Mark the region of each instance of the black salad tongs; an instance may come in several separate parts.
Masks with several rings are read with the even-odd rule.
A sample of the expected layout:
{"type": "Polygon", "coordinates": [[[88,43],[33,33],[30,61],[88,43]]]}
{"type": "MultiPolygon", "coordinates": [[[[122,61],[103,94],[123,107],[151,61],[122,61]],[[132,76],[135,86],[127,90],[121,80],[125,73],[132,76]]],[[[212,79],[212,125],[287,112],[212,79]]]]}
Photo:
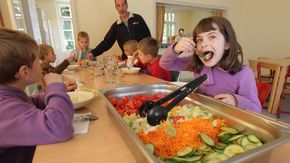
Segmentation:
{"type": "Polygon", "coordinates": [[[150,125],[154,126],[160,124],[161,121],[165,121],[167,119],[167,115],[170,110],[181,101],[189,94],[194,91],[207,79],[207,75],[204,74],[192,81],[183,86],[161,99],[157,101],[147,101],[142,104],[139,110],[139,113],[141,117],[145,117],[147,113],[147,121],[150,125]],[[177,97],[175,99],[171,101],[168,105],[164,107],[160,105],[170,100],[175,97],[177,97]]]}

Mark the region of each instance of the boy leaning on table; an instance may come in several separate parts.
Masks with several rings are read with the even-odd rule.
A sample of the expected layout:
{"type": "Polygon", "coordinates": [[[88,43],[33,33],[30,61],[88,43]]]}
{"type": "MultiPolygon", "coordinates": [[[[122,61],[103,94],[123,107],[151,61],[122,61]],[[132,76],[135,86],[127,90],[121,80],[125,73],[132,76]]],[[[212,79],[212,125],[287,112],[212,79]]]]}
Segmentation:
{"type": "Polygon", "coordinates": [[[54,143],[67,140],[73,136],[73,130],[72,121],[74,112],[72,103],[69,97],[61,75],[50,73],[45,76],[45,80],[47,85],[45,93],[30,97],[25,94],[24,90],[26,86],[39,81],[41,77],[41,70],[38,58],[39,49],[34,39],[26,34],[4,28],[0,28],[0,101],[0,162],[11,163],[28,163],[32,162],[33,157],[36,145],[54,143]]]}

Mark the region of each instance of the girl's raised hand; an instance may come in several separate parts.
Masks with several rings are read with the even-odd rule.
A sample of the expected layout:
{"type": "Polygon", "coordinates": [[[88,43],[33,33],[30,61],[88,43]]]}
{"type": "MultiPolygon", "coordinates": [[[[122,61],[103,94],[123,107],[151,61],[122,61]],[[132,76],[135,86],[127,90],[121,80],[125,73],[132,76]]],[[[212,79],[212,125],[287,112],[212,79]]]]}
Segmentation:
{"type": "Polygon", "coordinates": [[[221,93],[223,94],[218,94],[214,96],[214,98],[226,103],[230,105],[235,106],[237,105],[237,101],[234,95],[230,94],[225,94],[221,93]]]}
{"type": "Polygon", "coordinates": [[[194,42],[192,37],[188,38],[189,37],[182,37],[176,44],[174,47],[174,52],[178,54],[182,52],[193,53],[195,49],[196,44],[194,42]]]}

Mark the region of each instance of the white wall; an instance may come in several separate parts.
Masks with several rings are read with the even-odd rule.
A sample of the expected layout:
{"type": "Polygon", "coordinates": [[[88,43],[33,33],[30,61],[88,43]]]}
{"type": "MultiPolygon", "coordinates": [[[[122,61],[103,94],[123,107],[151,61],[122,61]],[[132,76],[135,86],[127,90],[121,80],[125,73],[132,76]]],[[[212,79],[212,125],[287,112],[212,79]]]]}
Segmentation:
{"type": "MultiPolygon", "coordinates": [[[[129,10],[138,13],[143,16],[150,29],[152,36],[155,36],[156,31],[155,26],[156,21],[155,16],[156,11],[155,6],[155,2],[164,2],[174,4],[178,4],[190,6],[195,6],[211,8],[222,8],[227,10],[225,15],[231,22],[236,31],[238,39],[243,47],[246,64],[248,58],[254,58],[258,56],[262,56],[283,57],[290,56],[289,52],[290,34],[290,22],[288,17],[290,14],[289,5],[290,7],[290,0],[284,0],[275,1],[267,0],[187,0],[128,0],[129,10]]],[[[118,15],[114,7],[114,0],[71,0],[74,4],[78,20],[78,30],[85,30],[90,34],[91,47],[94,47],[101,41],[113,22],[117,19],[118,15]]],[[[5,0],[0,0],[0,4],[3,14],[5,25],[9,26],[9,22],[5,22],[9,19],[6,12],[5,12],[7,4],[5,4],[5,0]]],[[[121,52],[117,44],[105,54],[120,54],[121,52]]]]}
{"type": "MultiPolygon", "coordinates": [[[[90,37],[90,47],[94,48],[96,45],[102,41],[105,35],[111,26],[118,18],[118,14],[114,6],[114,0],[81,0],[83,1],[77,0],[71,0],[74,4],[77,13],[78,25],[78,30],[82,30],[87,31],[90,37]]],[[[128,0],[129,11],[140,14],[145,20],[151,31],[151,33],[155,35],[155,19],[151,18],[155,16],[155,9],[153,5],[153,1],[128,0]]],[[[103,54],[112,54],[121,55],[121,51],[116,42],[112,49],[111,49],[103,54]]]]}
{"type": "Polygon", "coordinates": [[[290,23],[289,19],[290,13],[290,0],[281,0],[277,1],[267,0],[245,0],[245,4],[244,10],[241,21],[242,23],[241,30],[239,31],[242,35],[241,36],[241,43],[243,46],[244,53],[246,58],[254,58],[258,56],[271,57],[278,57],[282,58],[287,56],[290,57],[290,23]]]}

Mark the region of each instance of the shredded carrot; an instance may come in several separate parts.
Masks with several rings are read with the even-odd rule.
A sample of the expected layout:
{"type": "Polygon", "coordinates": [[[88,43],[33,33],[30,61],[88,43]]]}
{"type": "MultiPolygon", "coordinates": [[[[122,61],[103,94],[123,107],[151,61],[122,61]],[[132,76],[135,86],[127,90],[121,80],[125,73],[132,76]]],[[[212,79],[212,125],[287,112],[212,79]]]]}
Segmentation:
{"type": "Polygon", "coordinates": [[[154,144],[155,148],[155,154],[157,157],[161,157],[165,159],[176,156],[177,152],[184,149],[185,147],[189,147],[198,148],[205,145],[198,135],[202,132],[206,134],[212,138],[217,143],[217,135],[221,132],[219,128],[222,126],[226,126],[228,125],[226,121],[221,119],[217,119],[217,126],[214,128],[212,124],[212,121],[200,118],[194,118],[189,121],[185,121],[177,124],[173,124],[173,127],[175,127],[176,135],[172,137],[166,133],[166,128],[168,127],[166,123],[161,124],[156,130],[148,132],[146,135],[142,132],[138,133],[139,138],[145,143],[150,143],[154,144]]]}

